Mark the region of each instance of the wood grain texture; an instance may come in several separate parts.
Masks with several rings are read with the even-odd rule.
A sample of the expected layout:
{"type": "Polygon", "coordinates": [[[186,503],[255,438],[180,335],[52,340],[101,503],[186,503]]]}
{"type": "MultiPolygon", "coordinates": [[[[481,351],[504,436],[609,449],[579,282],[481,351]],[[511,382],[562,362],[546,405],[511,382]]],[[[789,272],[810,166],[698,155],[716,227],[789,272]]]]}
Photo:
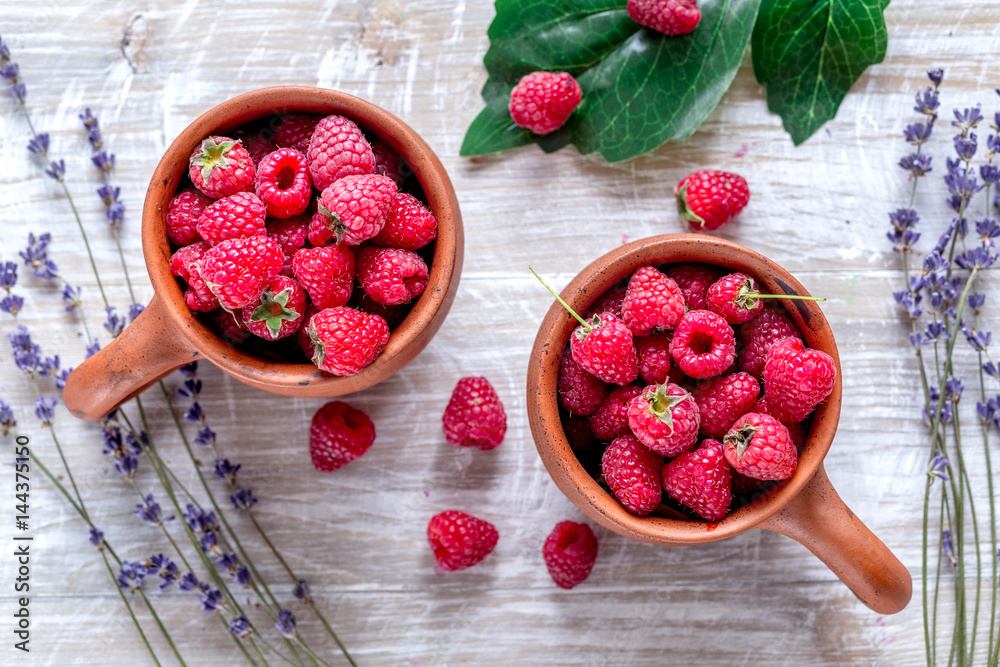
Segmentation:
{"type": "MultiPolygon", "coordinates": [[[[901,130],[914,119],[912,97],[930,66],[946,68],[943,109],[983,102],[988,119],[996,108],[997,1],[958,10],[943,2],[894,1],[887,11],[889,55],[858,82],[833,121],[797,149],[769,113],[747,58],[722,102],[694,137],[615,166],[568,149],[547,156],[534,146],[472,161],[457,157],[464,130],[479,111],[492,3],[481,0],[262,2],[40,0],[5,4],[2,33],[27,85],[35,128],[51,133],[113,305],[123,310],[130,302],[117,251],[93,190],[98,183],[76,115],[89,105],[100,118],[128,213],[122,236],[124,258],[140,302],[151,296],[141,254],[137,222],[149,176],[166,144],[193,118],[224,99],[253,88],[290,83],[331,87],[359,95],[395,113],[422,134],[450,171],[466,223],[466,262],[458,297],[441,331],[423,353],[391,379],[348,400],[374,418],[379,436],[367,456],[331,475],[314,472],[307,451],[308,420],[323,401],[275,397],[253,390],[203,363],[203,405],[225,455],[243,465],[240,475],[260,499],[255,513],[295,571],[308,579],[318,603],[361,665],[923,665],[920,600],[921,503],[927,457],[926,434],[917,414],[919,377],[892,294],[903,274],[885,238],[887,211],[908,201],[910,185],[895,163],[905,151],[901,130]],[[670,191],[681,176],[702,166],[735,170],[748,177],[753,195],[747,211],[719,234],[771,257],[828,300],[823,307],[839,342],[844,378],[844,417],[825,465],[839,494],[914,574],[916,595],[908,608],[892,618],[873,615],[806,549],[779,535],[758,531],[700,547],[666,548],[640,544],[598,528],[601,555],[588,582],[569,592],[554,587],[541,560],[541,542],[557,521],[583,517],[551,482],[535,451],[525,416],[525,373],[536,327],[552,300],[526,270],[530,262],[556,287],[622,240],[682,230],[670,191]],[[504,445],[490,453],[455,449],[444,441],[439,418],[456,380],[464,375],[487,375],[506,404],[509,428],[504,445]],[[437,574],[423,533],[430,515],[455,507],[494,522],[502,536],[494,554],[465,573],[437,574]]],[[[151,664],[79,520],[39,471],[32,472],[32,654],[23,656],[9,648],[16,565],[6,547],[0,560],[0,663],[40,665],[151,664]]],[[[105,343],[102,306],[68,203],[23,150],[31,131],[6,93],[0,99],[0,260],[14,260],[28,232],[52,232],[51,254],[66,281],[83,286],[87,322],[105,343]]],[[[98,427],[76,421],[60,407],[55,428],[91,512],[123,558],[138,559],[167,549],[163,537],[131,515],[137,493],[121,482],[102,451],[98,427]]],[[[190,665],[238,664],[239,653],[193,597],[147,588],[190,665]]],[[[23,273],[18,290],[27,300],[21,317],[43,349],[72,367],[82,359],[83,341],[77,316],[64,313],[57,289],[23,273]]],[[[334,664],[344,664],[308,612],[292,599],[290,581],[242,516],[232,518],[274,592],[294,611],[307,638],[334,664]]],[[[54,466],[55,451],[31,411],[36,392],[5,355],[0,364],[3,394],[39,456],[54,466]]],[[[188,489],[198,485],[158,389],[143,397],[154,440],[188,489]]],[[[925,248],[950,218],[937,180],[916,195],[926,225],[925,248]]],[[[932,147],[938,177],[951,140],[943,121],[932,147]]],[[[142,605],[137,611],[164,664],[174,664],[142,605]]],[[[0,497],[1,536],[13,536],[13,499],[0,497]]],[[[137,486],[162,495],[145,460],[137,486]]],[[[981,492],[987,482],[980,463],[972,468],[972,486],[981,492]]],[[[260,608],[250,619],[275,638],[260,608]]],[[[945,585],[942,619],[950,615],[950,589],[945,585]]],[[[995,309],[983,325],[998,325],[995,309]]],[[[996,294],[993,274],[983,283],[996,294]]]]}

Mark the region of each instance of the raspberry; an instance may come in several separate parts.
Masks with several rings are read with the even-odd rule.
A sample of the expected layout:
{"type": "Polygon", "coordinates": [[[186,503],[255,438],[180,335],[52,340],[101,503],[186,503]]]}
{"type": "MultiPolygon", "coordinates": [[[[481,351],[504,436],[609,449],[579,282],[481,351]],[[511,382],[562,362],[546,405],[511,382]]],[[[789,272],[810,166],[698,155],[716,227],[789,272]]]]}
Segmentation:
{"type": "Polygon", "coordinates": [[[375,166],[374,173],[382,175],[391,178],[398,186],[401,185],[404,179],[403,174],[406,165],[398,154],[384,142],[377,140],[369,141],[374,155],[375,166]]]}
{"type": "Polygon", "coordinates": [[[367,246],[357,256],[357,275],[359,283],[366,293],[376,301],[388,306],[404,304],[423,293],[428,281],[428,268],[420,256],[411,251],[367,246]]]}
{"type": "Polygon", "coordinates": [[[203,212],[214,200],[193,188],[188,188],[172,198],[168,206],[168,211],[165,219],[168,237],[175,243],[179,245],[188,245],[202,240],[196,228],[197,223],[203,212]]]}
{"type": "Polygon", "coordinates": [[[266,207],[257,195],[250,192],[240,192],[214,202],[205,209],[197,224],[197,229],[202,238],[213,246],[227,239],[254,237],[266,234],[266,207]]]}
{"type": "Polygon", "coordinates": [[[295,279],[305,290],[314,304],[320,309],[344,306],[350,299],[353,287],[356,263],[353,250],[347,245],[334,245],[320,248],[305,248],[296,252],[292,261],[292,268],[295,279]]]}
{"type": "Polygon", "coordinates": [[[647,335],[656,330],[672,330],[683,316],[685,312],[684,298],[676,283],[652,266],[644,266],[635,271],[629,281],[622,307],[622,319],[634,335],[647,335]]]}
{"type": "Polygon", "coordinates": [[[485,451],[490,450],[500,445],[506,432],[506,415],[502,404],[495,390],[485,377],[464,377],[457,382],[442,417],[442,425],[448,443],[463,447],[473,446],[485,451]]]}
{"type": "Polygon", "coordinates": [[[633,435],[625,435],[614,440],[605,450],[602,460],[602,472],[609,486],[617,499],[630,513],[642,516],[650,513],[657,507],[661,498],[661,471],[663,463],[662,457],[644,445],[633,435]]]}
{"type": "Polygon", "coordinates": [[[595,438],[588,419],[584,417],[580,417],[569,414],[561,416],[561,423],[565,436],[573,451],[579,453],[588,451],[595,442],[595,438]]]}
{"type": "Polygon", "coordinates": [[[749,477],[762,480],[781,480],[791,477],[797,466],[798,459],[796,449],[787,430],[778,420],[771,416],[751,412],[740,417],[723,439],[725,457],[734,470],[749,477]]]}
{"type": "Polygon", "coordinates": [[[457,510],[449,510],[433,516],[427,526],[427,536],[437,564],[442,570],[451,572],[468,568],[478,564],[492,552],[496,545],[499,537],[496,529],[491,523],[457,510]]]}
{"type": "Polygon", "coordinates": [[[740,326],[739,331],[744,348],[741,358],[741,369],[762,380],[768,351],[775,342],[784,338],[801,338],[798,328],[782,306],[775,303],[766,303],[757,316],[740,326]]]}
{"type": "Polygon", "coordinates": [[[372,240],[376,245],[414,251],[425,246],[436,237],[437,222],[432,213],[414,196],[403,192],[398,192],[389,210],[384,227],[372,240]]]}
{"type": "Polygon", "coordinates": [[[582,89],[570,73],[536,71],[521,78],[511,92],[509,110],[514,121],[517,125],[537,134],[547,134],[553,132],[564,124],[582,99],[582,89]]]}
{"type": "Polygon", "coordinates": [[[277,275],[257,300],[244,307],[241,315],[247,329],[256,336],[269,340],[275,340],[286,337],[296,332],[302,324],[306,303],[306,294],[298,284],[287,276],[277,275]]]}
{"type": "Polygon", "coordinates": [[[317,209],[310,222],[309,239],[313,245],[321,246],[333,239],[338,243],[356,245],[375,236],[383,229],[397,191],[395,183],[389,178],[378,175],[344,176],[322,192],[317,209]]]}
{"type": "Polygon", "coordinates": [[[204,254],[210,247],[207,242],[201,241],[179,248],[171,257],[170,266],[172,275],[180,277],[187,283],[189,289],[184,294],[185,302],[191,310],[201,312],[208,312],[219,307],[218,299],[211,292],[200,275],[200,261],[204,254]]]}
{"type": "Polygon", "coordinates": [[[732,495],[735,497],[741,497],[742,504],[746,504],[754,500],[767,488],[772,485],[772,481],[758,480],[739,473],[734,470],[730,467],[732,482],[732,495]]]}
{"type": "Polygon", "coordinates": [[[309,334],[308,326],[313,316],[319,312],[315,306],[307,301],[306,307],[302,317],[302,323],[296,332],[296,338],[300,348],[305,354],[307,358],[311,360],[315,353],[315,347],[309,334]]]}
{"type": "Polygon", "coordinates": [[[359,174],[373,174],[375,167],[375,159],[370,145],[360,129],[352,120],[340,115],[330,115],[318,121],[311,136],[306,154],[310,173],[313,183],[318,190],[322,191],[344,176],[359,174]]]}
{"type": "Polygon", "coordinates": [[[338,376],[349,376],[360,372],[380,354],[389,338],[388,326],[381,317],[345,307],[335,307],[322,310],[310,319],[307,330],[314,347],[313,362],[322,370],[338,376]]]}
{"type": "Polygon", "coordinates": [[[255,191],[257,195],[266,205],[268,215],[277,218],[286,218],[300,214],[308,207],[312,194],[312,186],[304,155],[293,149],[283,148],[270,153],[258,163],[255,191]]]}
{"type": "Polygon", "coordinates": [[[603,381],[586,371],[572,358],[572,354],[564,353],[561,361],[557,385],[557,392],[561,405],[573,415],[586,416],[593,414],[605,398],[605,385],[603,381]]]}
{"type": "Polygon", "coordinates": [[[357,308],[366,312],[379,315],[385,319],[390,329],[394,329],[404,320],[410,309],[411,304],[402,304],[391,306],[384,305],[376,301],[362,290],[353,292],[357,298],[355,304],[357,308]]]}
{"type": "Polygon", "coordinates": [[[303,215],[281,219],[270,219],[266,221],[266,227],[267,235],[275,239],[281,248],[285,256],[285,261],[281,273],[292,277],[292,263],[295,253],[306,245],[308,241],[308,232],[309,216],[303,215]]]}
{"type": "Polygon", "coordinates": [[[836,364],[831,356],[822,351],[808,348],[798,338],[786,338],[774,343],[768,352],[764,372],[765,395],[770,414],[782,422],[802,422],[831,392],[836,380],[836,364]]]}
{"type": "Polygon", "coordinates": [[[701,19],[701,13],[697,6],[697,0],[628,0],[627,11],[630,18],[641,25],[661,33],[674,36],[690,33],[696,28],[701,19]]]}
{"type": "Polygon", "coordinates": [[[630,429],[640,442],[662,456],[671,457],[689,449],[695,444],[699,430],[700,418],[698,406],[689,392],[675,384],[649,385],[628,404],[628,421],[630,429]]]}
{"type": "Polygon", "coordinates": [[[237,131],[234,136],[243,146],[246,149],[258,171],[261,160],[267,155],[277,149],[277,146],[263,133],[250,134],[243,131],[237,131]]]}
{"type": "Polygon", "coordinates": [[[338,469],[364,455],[372,445],[376,436],[374,423],[363,411],[356,409],[341,401],[331,401],[319,408],[312,418],[309,434],[309,450],[314,467],[321,472],[331,472],[338,469]]]}
{"type": "Polygon", "coordinates": [[[604,313],[590,318],[585,325],[578,326],[570,337],[571,353],[576,361],[582,368],[606,382],[621,385],[627,384],[635,380],[638,375],[637,355],[632,340],[632,333],[622,321],[610,313],[604,313]]]}
{"type": "Polygon", "coordinates": [[[585,318],[588,319],[594,315],[606,312],[610,312],[620,319],[622,315],[622,306],[626,292],[626,288],[622,286],[610,288],[596,300],[585,313],[585,318]]]}
{"type": "Polygon", "coordinates": [[[708,292],[709,310],[721,316],[731,324],[742,324],[754,318],[763,308],[764,300],[759,298],[760,292],[753,277],[741,272],[737,272],[723,276],[710,287],[708,292]]]}
{"type": "Polygon", "coordinates": [[[723,372],[732,364],[735,358],[735,337],[733,331],[722,317],[709,311],[695,310],[687,313],[676,327],[670,346],[671,355],[676,363],[684,373],[693,378],[700,379],[710,378],[723,372]]]}
{"type": "Polygon", "coordinates": [[[255,176],[255,169],[250,155],[240,143],[229,138],[218,136],[211,136],[201,141],[200,145],[193,151],[189,159],[189,176],[195,187],[206,195],[214,199],[220,199],[244,191],[252,190],[255,176]]]}
{"type": "Polygon", "coordinates": [[[257,299],[278,273],[284,262],[283,253],[275,241],[267,236],[256,236],[247,238],[227,239],[207,250],[201,260],[200,274],[223,308],[230,310],[241,308],[257,299]]]}
{"type": "Polygon", "coordinates": [[[214,312],[214,320],[224,339],[232,345],[235,345],[243,342],[251,335],[243,323],[242,318],[237,317],[235,313],[220,308],[214,312]]]}
{"type": "MultiPolygon", "coordinates": [[[[792,441],[795,446],[797,451],[800,453],[804,445],[806,433],[802,422],[782,422],[788,431],[792,441]]],[[[767,405],[766,399],[762,396],[756,403],[750,411],[753,412],[772,416],[767,405]]]]}
{"type": "Polygon", "coordinates": [[[689,310],[709,310],[707,294],[709,288],[721,275],[720,271],[708,265],[698,264],[682,264],[669,268],[665,274],[676,283],[684,296],[685,304],[689,310]]]}
{"type": "Polygon", "coordinates": [[[281,118],[274,130],[274,142],[278,148],[290,148],[296,150],[305,155],[308,150],[310,139],[321,117],[310,115],[288,115],[281,118]]]}
{"type": "Polygon", "coordinates": [[[667,379],[671,364],[671,358],[669,347],[673,334],[663,333],[635,339],[634,343],[636,347],[640,378],[647,384],[663,384],[667,379]]]}
{"type": "Polygon", "coordinates": [[[668,495],[687,507],[708,521],[718,521],[725,516],[732,501],[732,475],[730,467],[725,458],[723,444],[713,439],[705,439],[697,449],[682,453],[674,460],[664,466],[662,473],[663,486],[668,495]]]}
{"type": "Polygon", "coordinates": [[[693,392],[694,399],[698,405],[701,418],[701,433],[714,438],[720,438],[724,436],[739,417],[751,411],[756,404],[760,391],[758,381],[746,372],[738,372],[702,382],[693,392]]]}
{"type": "Polygon", "coordinates": [[[631,401],[643,391],[644,387],[639,385],[632,384],[621,387],[617,387],[609,393],[590,418],[590,426],[595,436],[604,441],[610,441],[622,436],[631,434],[628,422],[628,407],[631,401]]]}
{"type": "Polygon", "coordinates": [[[556,525],[543,544],[542,553],[548,570],[556,585],[565,589],[571,589],[586,580],[592,569],[598,554],[598,542],[591,528],[586,524],[563,520],[556,525]]]}
{"type": "Polygon", "coordinates": [[[716,229],[733,218],[741,212],[749,200],[749,190],[744,177],[728,172],[706,170],[693,173],[681,180],[675,188],[680,215],[687,220],[690,228],[694,231],[710,231],[716,229]]]}

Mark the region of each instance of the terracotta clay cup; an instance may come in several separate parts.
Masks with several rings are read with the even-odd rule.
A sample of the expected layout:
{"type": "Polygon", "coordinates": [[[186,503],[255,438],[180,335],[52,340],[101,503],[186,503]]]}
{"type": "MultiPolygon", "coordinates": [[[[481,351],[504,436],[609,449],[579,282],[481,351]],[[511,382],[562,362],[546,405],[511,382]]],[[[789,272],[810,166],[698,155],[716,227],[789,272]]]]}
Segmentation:
{"type": "Polygon", "coordinates": [[[141,233],[144,258],[155,295],[141,315],[120,336],[73,371],[64,386],[65,404],[76,417],[91,420],[100,418],[171,371],[196,359],[207,359],[243,383],[277,394],[307,397],[329,397],[346,395],[372,386],[398,371],[423,349],[442,325],[456,293],[463,260],[463,231],[457,199],[447,173],[438,158],[416,132],[392,114],[357,97],[326,89],[290,86],[263,89],[243,94],[212,108],[186,127],[168,148],[155,170],[144,202],[141,233]],[[171,249],[165,227],[165,217],[170,201],[187,172],[189,156],[202,139],[210,135],[227,135],[243,125],[266,118],[292,113],[339,114],[353,119],[369,137],[381,139],[400,155],[413,172],[439,225],[426,289],[403,321],[393,330],[384,351],[365,369],[353,376],[337,377],[323,372],[311,363],[289,363],[261,358],[232,347],[185,305],[182,287],[168,269],[171,249]]]}
{"type": "MultiPolygon", "coordinates": [[[[750,503],[735,510],[717,523],[659,516],[633,516],[585,470],[570,447],[561,426],[557,393],[557,380],[561,360],[571,333],[579,323],[555,302],[541,324],[529,361],[527,401],[530,425],[537,449],[557,487],[592,520],[619,534],[645,542],[667,545],[695,545],[729,538],[752,528],[779,532],[805,545],[845,582],[863,603],[879,613],[890,614],[902,610],[911,598],[912,576],[887,547],[853,514],[833,489],[822,462],[832,443],[840,414],[842,389],[839,356],[831,329],[816,301],[782,300],[801,331],[807,346],[829,353],[837,363],[838,377],[830,397],[815,410],[796,472],[791,478],[772,487],[750,503]]],[[[764,293],[809,295],[790,274],[764,256],[731,242],[701,235],[677,234],[649,238],[624,245],[597,259],[572,280],[560,295],[573,309],[582,314],[604,292],[642,266],[682,262],[699,262],[748,273],[756,277],[764,293]]]]}

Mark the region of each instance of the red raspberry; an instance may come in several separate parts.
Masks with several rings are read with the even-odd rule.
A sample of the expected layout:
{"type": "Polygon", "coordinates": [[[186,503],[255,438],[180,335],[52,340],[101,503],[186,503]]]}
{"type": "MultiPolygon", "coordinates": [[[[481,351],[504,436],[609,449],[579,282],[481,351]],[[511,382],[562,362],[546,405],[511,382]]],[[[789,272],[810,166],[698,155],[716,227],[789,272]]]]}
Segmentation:
{"type": "Polygon", "coordinates": [[[571,353],[564,353],[561,361],[557,385],[557,392],[561,405],[573,415],[585,416],[593,414],[604,400],[606,391],[604,382],[595,376],[584,370],[572,357],[571,353]]]}
{"type": "Polygon", "coordinates": [[[709,311],[695,310],[687,313],[676,327],[670,347],[672,357],[681,370],[689,376],[698,379],[706,379],[722,373],[732,364],[735,358],[735,337],[733,331],[723,318],[709,311]]]}
{"type": "Polygon", "coordinates": [[[667,379],[671,364],[671,356],[669,350],[669,346],[672,339],[672,334],[664,333],[634,339],[638,361],[640,378],[647,384],[663,384],[667,379]]]}
{"type": "Polygon", "coordinates": [[[685,313],[684,297],[676,283],[652,266],[644,266],[635,271],[629,281],[622,307],[622,319],[634,335],[647,335],[657,330],[669,330],[674,329],[685,313]]]}
{"type": "Polygon", "coordinates": [[[551,133],[563,125],[582,99],[582,89],[570,73],[536,71],[521,78],[511,92],[509,110],[514,121],[517,125],[539,135],[551,133]]]}
{"type": "Polygon", "coordinates": [[[243,342],[251,335],[243,323],[242,318],[237,317],[235,313],[220,308],[214,312],[214,320],[224,339],[232,345],[236,345],[243,342]]]}
{"type": "Polygon", "coordinates": [[[743,177],[733,173],[706,170],[693,173],[681,180],[675,189],[679,209],[693,231],[710,231],[716,229],[733,218],[741,212],[749,200],[749,192],[747,184],[743,177]]]}
{"type": "Polygon", "coordinates": [[[721,316],[731,324],[741,324],[753,319],[763,308],[764,300],[759,298],[760,292],[753,277],[741,272],[737,272],[723,276],[710,286],[708,293],[709,310],[721,316]]]}
{"type": "Polygon", "coordinates": [[[383,317],[386,321],[391,330],[396,328],[406,317],[412,304],[404,304],[389,306],[380,303],[376,301],[369,295],[362,290],[353,293],[357,298],[355,304],[358,309],[383,317]]]}
{"type": "Polygon", "coordinates": [[[682,264],[669,268],[665,274],[674,281],[680,289],[684,297],[686,305],[689,310],[709,310],[707,297],[708,289],[720,276],[721,272],[715,268],[705,264],[682,264]]]}
{"type": "Polygon", "coordinates": [[[446,439],[451,444],[463,447],[473,446],[485,451],[490,450],[500,445],[506,432],[506,415],[501,401],[495,390],[485,377],[464,377],[457,382],[442,417],[442,424],[446,439]]]}
{"type": "Polygon", "coordinates": [[[385,247],[392,247],[414,251],[426,245],[436,237],[437,222],[432,213],[418,200],[412,195],[402,192],[398,192],[388,213],[384,227],[371,241],[377,245],[385,247]]]}
{"type": "Polygon", "coordinates": [[[773,485],[773,482],[751,478],[737,472],[730,467],[732,480],[732,495],[735,497],[742,497],[744,504],[751,502],[757,498],[761,492],[773,485]]]}
{"type": "Polygon", "coordinates": [[[179,248],[171,257],[170,266],[172,275],[180,277],[187,283],[189,289],[184,294],[185,302],[191,310],[199,312],[209,312],[219,307],[218,299],[211,292],[200,275],[200,261],[204,254],[210,247],[207,242],[201,241],[179,248]]]}
{"type": "Polygon", "coordinates": [[[196,228],[197,223],[203,212],[214,200],[193,188],[188,188],[172,198],[168,206],[168,211],[165,219],[168,237],[175,243],[184,246],[202,240],[196,228]]]}
{"type": "Polygon", "coordinates": [[[374,423],[363,411],[356,409],[341,401],[331,401],[319,408],[312,418],[309,435],[309,450],[314,467],[321,472],[332,472],[362,456],[369,450],[376,436],[374,423]]]}
{"type": "Polygon", "coordinates": [[[674,36],[690,33],[696,28],[701,19],[701,13],[697,6],[697,0],[628,0],[627,11],[630,18],[641,25],[661,33],[674,36]]]}
{"type": "Polygon", "coordinates": [[[274,132],[274,142],[278,148],[291,148],[305,155],[307,153],[311,137],[321,117],[313,115],[293,115],[283,116],[276,126],[274,132]]]}
{"type": "Polygon", "coordinates": [[[693,395],[698,406],[701,417],[700,429],[703,434],[715,438],[723,437],[739,417],[753,410],[760,392],[759,384],[753,376],[743,371],[705,381],[694,390],[693,395]]]}
{"type": "Polygon", "coordinates": [[[335,307],[322,310],[310,319],[307,330],[314,347],[313,362],[322,370],[337,376],[349,376],[360,372],[380,354],[389,338],[388,326],[381,317],[345,307],[335,307]]]}
{"type": "Polygon", "coordinates": [[[624,385],[634,381],[638,375],[637,355],[632,340],[632,333],[622,321],[610,313],[593,316],[586,326],[582,325],[577,327],[570,338],[571,353],[578,364],[587,371],[609,383],[624,385]]]}
{"type": "MultiPolygon", "coordinates": [[[[806,433],[802,422],[782,422],[788,431],[796,450],[801,453],[804,446],[806,433]]],[[[772,416],[767,405],[766,397],[761,396],[750,412],[768,415],[772,416]]]]}
{"type": "Polygon", "coordinates": [[[697,439],[700,421],[698,406],[689,392],[675,384],[649,385],[629,403],[628,410],[628,423],[633,434],[645,445],[662,456],[672,457],[693,447],[697,439]]]}
{"type": "Polygon", "coordinates": [[[256,300],[279,272],[284,262],[283,254],[277,243],[266,235],[246,238],[227,239],[207,250],[201,261],[201,276],[222,307],[231,310],[241,308],[256,300]]]}
{"type": "Polygon", "coordinates": [[[457,510],[449,510],[433,516],[427,526],[427,537],[433,551],[435,561],[441,569],[449,572],[465,569],[476,565],[492,552],[496,545],[499,537],[496,529],[491,523],[457,510]]]}
{"type": "Polygon", "coordinates": [[[749,477],[762,480],[780,480],[790,478],[795,471],[798,459],[796,449],[786,428],[774,417],[757,413],[748,413],[739,418],[723,439],[725,457],[734,470],[749,477]]]}
{"type": "Polygon", "coordinates": [[[801,338],[798,328],[782,306],[775,303],[766,303],[758,315],[740,326],[739,332],[744,348],[741,358],[741,369],[762,380],[767,354],[773,343],[784,338],[801,338]]]}
{"type": "Polygon", "coordinates": [[[395,183],[389,178],[378,175],[344,176],[322,192],[317,210],[310,221],[309,240],[313,245],[322,246],[334,238],[336,243],[356,245],[375,236],[383,229],[397,191],[395,183]]]}
{"type": "Polygon", "coordinates": [[[768,352],[764,373],[765,394],[769,411],[777,420],[785,422],[802,422],[831,392],[836,380],[836,364],[831,356],[822,351],[808,348],[798,338],[786,338],[774,343],[768,352]]]}
{"type": "Polygon", "coordinates": [[[243,131],[237,131],[234,136],[243,146],[246,149],[258,171],[261,160],[267,155],[277,149],[276,145],[263,133],[250,134],[243,131]]]}
{"type": "Polygon", "coordinates": [[[257,195],[250,192],[240,192],[214,202],[205,209],[197,224],[198,231],[202,238],[213,246],[226,239],[245,238],[266,234],[266,207],[257,195]]]}
{"type": "Polygon", "coordinates": [[[595,438],[589,423],[589,419],[568,414],[561,416],[561,423],[565,436],[573,451],[579,453],[588,451],[595,442],[595,438]]]}
{"type": "Polygon", "coordinates": [[[725,458],[723,444],[713,439],[705,439],[697,449],[682,453],[675,459],[664,466],[662,473],[663,486],[668,495],[692,510],[707,521],[717,521],[724,518],[732,501],[732,475],[730,467],[725,458]]]}
{"type": "Polygon", "coordinates": [[[317,248],[305,248],[296,252],[292,262],[293,273],[296,280],[305,290],[314,304],[320,309],[344,306],[350,299],[353,287],[356,263],[353,250],[348,246],[342,244],[317,248]]]}
{"type": "Polygon", "coordinates": [[[378,302],[388,306],[404,304],[423,293],[428,281],[428,269],[422,258],[413,251],[367,246],[357,256],[357,275],[359,283],[366,293],[378,302]]]}
{"type": "Polygon", "coordinates": [[[633,435],[625,435],[614,440],[605,450],[602,460],[602,472],[606,481],[617,499],[630,513],[642,516],[648,514],[656,508],[661,499],[661,471],[663,463],[662,457],[644,445],[633,435]]]}
{"type": "Polygon", "coordinates": [[[596,300],[587,310],[585,314],[585,319],[588,319],[594,315],[606,312],[612,313],[620,319],[622,316],[622,307],[626,293],[626,288],[622,286],[610,288],[596,300]]]}
{"type": "Polygon", "coordinates": [[[360,174],[373,174],[375,169],[375,161],[372,149],[359,127],[351,119],[338,115],[330,115],[318,121],[311,136],[306,154],[310,173],[313,183],[318,190],[322,191],[344,176],[360,174]]]}
{"type": "Polygon", "coordinates": [[[255,170],[253,162],[248,152],[239,142],[226,137],[210,136],[202,141],[200,145],[192,153],[189,160],[189,176],[195,187],[209,197],[219,199],[244,191],[252,190],[255,177],[255,170]]]}
{"type": "Polygon", "coordinates": [[[315,353],[315,347],[309,334],[308,326],[311,321],[312,317],[320,311],[311,303],[307,301],[306,307],[302,317],[302,324],[296,332],[296,338],[299,346],[305,354],[307,358],[311,360],[315,353]]]}
{"type": "Polygon", "coordinates": [[[379,140],[372,140],[370,143],[373,153],[375,162],[375,168],[374,173],[382,175],[390,178],[399,186],[404,181],[403,173],[406,166],[401,157],[391,148],[386,143],[379,140]]]}
{"type": "Polygon", "coordinates": [[[304,155],[294,149],[282,148],[267,155],[258,164],[255,190],[257,195],[266,205],[268,215],[277,218],[286,218],[303,213],[309,205],[312,194],[312,186],[304,155]]]}
{"type": "Polygon", "coordinates": [[[306,245],[308,241],[308,233],[309,215],[304,215],[281,219],[267,219],[266,224],[266,233],[277,241],[285,256],[285,262],[281,273],[292,277],[292,263],[295,253],[306,245]]]}
{"type": "Polygon", "coordinates": [[[622,436],[631,434],[628,422],[628,407],[631,401],[643,391],[644,387],[639,385],[632,384],[621,387],[617,387],[609,393],[590,418],[590,426],[595,436],[604,441],[610,441],[622,436]]]}
{"type": "Polygon", "coordinates": [[[244,307],[241,316],[248,330],[256,336],[269,340],[275,340],[286,337],[296,332],[302,324],[306,303],[306,294],[298,284],[287,276],[277,275],[257,300],[244,307]]]}
{"type": "Polygon", "coordinates": [[[562,521],[557,524],[545,540],[542,550],[543,557],[550,575],[557,586],[566,589],[571,589],[586,580],[592,569],[598,554],[598,542],[591,528],[586,524],[569,521],[562,521]]]}

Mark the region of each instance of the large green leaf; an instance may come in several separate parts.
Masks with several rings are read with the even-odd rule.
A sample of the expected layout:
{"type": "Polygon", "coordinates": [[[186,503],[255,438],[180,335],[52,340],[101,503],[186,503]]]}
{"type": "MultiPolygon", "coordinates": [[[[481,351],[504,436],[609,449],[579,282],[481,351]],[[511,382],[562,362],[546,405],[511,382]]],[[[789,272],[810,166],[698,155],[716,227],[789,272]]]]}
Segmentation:
{"type": "Polygon", "coordinates": [[[757,80],[766,88],[768,108],[781,116],[784,126],[796,145],[802,143],[827,121],[833,118],[848,91],[868,66],[883,61],[887,46],[887,34],[883,13],[890,0],[763,0],[752,38],[753,67],[757,80]]]}
{"type": "Polygon", "coordinates": [[[548,152],[573,142],[583,154],[598,152],[611,162],[628,159],[653,149],[670,139],[688,137],[714,109],[734,77],[751,34],[761,0],[706,0],[700,4],[702,19],[696,31],[686,36],[670,37],[642,28],[628,18],[625,0],[497,0],[497,16],[489,30],[491,46],[484,60],[489,76],[482,95],[487,105],[467,131],[460,153],[467,156],[499,151],[535,141],[548,152]],[[514,125],[506,109],[510,91],[522,75],[537,70],[566,70],[576,76],[584,93],[583,102],[563,128],[551,135],[539,137],[514,125]]]}

